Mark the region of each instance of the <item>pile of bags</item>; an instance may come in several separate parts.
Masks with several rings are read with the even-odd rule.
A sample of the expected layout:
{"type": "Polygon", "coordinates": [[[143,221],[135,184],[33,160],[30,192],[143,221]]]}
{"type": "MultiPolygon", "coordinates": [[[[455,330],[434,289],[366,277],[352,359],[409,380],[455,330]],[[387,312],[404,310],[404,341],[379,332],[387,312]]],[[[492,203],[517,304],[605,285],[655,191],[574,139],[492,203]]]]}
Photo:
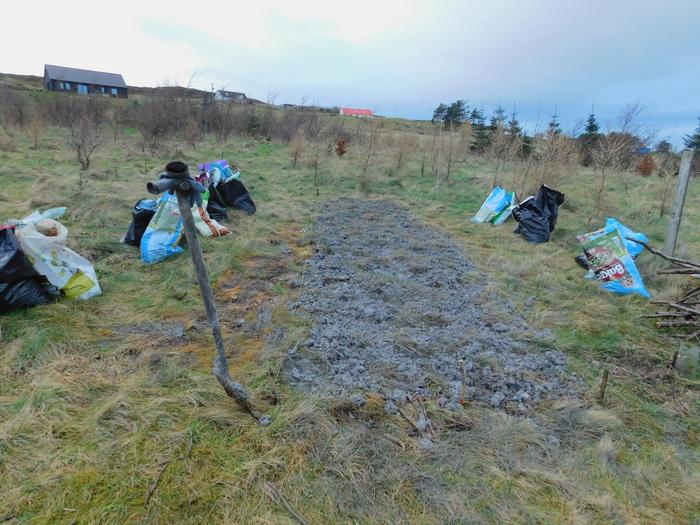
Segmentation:
{"type": "Polygon", "coordinates": [[[69,230],[57,220],[65,213],[65,208],[54,208],[41,213],[36,211],[21,220],[13,220],[0,228],[0,313],[45,303],[61,294],[70,299],[88,299],[102,293],[94,268],[90,262],[65,246],[69,230]]]}
{"type": "Polygon", "coordinates": [[[489,222],[495,225],[501,225],[512,215],[518,224],[514,232],[521,235],[530,242],[539,243],[548,242],[550,235],[554,230],[558,215],[558,209],[564,201],[564,194],[545,185],[542,185],[536,196],[531,196],[518,204],[514,192],[509,192],[498,186],[494,188],[479,210],[471,219],[473,223],[482,223],[489,222]]]}
{"type": "MultiPolygon", "coordinates": [[[[157,263],[184,250],[178,245],[183,232],[183,223],[175,194],[165,193],[156,200],[150,199],[139,200],[132,210],[132,221],[124,238],[126,244],[140,247],[141,259],[148,264],[157,263]]],[[[257,212],[255,204],[240,179],[240,172],[231,168],[228,162],[224,159],[198,165],[198,174],[195,178],[206,190],[202,195],[202,205],[193,204],[192,211],[195,225],[199,233],[204,236],[221,237],[229,234],[230,230],[217,221],[228,219],[227,206],[236,207],[250,214],[257,212]]]]}
{"type": "Polygon", "coordinates": [[[602,282],[602,287],[619,295],[637,294],[647,298],[651,297],[635,264],[635,259],[643,250],[643,246],[634,240],[649,243],[646,234],[635,232],[614,218],[607,218],[605,227],[596,231],[576,236],[583,249],[584,260],[577,258],[578,262],[589,269],[588,278],[596,278],[602,282]]]}
{"type": "MultiPolygon", "coordinates": [[[[650,295],[635,264],[635,258],[645,249],[637,241],[648,243],[646,235],[632,230],[614,218],[608,218],[604,227],[598,230],[577,236],[578,241],[583,249],[583,253],[576,257],[576,262],[588,270],[587,278],[601,280],[603,289],[622,295],[636,294],[649,299],[650,295]]],[[[565,200],[565,194],[542,184],[536,196],[531,196],[517,205],[515,194],[497,186],[492,191],[476,214],[470,219],[475,223],[502,224],[512,215],[518,224],[514,232],[533,243],[543,243],[548,242],[557,222],[559,208],[565,200]]]]}

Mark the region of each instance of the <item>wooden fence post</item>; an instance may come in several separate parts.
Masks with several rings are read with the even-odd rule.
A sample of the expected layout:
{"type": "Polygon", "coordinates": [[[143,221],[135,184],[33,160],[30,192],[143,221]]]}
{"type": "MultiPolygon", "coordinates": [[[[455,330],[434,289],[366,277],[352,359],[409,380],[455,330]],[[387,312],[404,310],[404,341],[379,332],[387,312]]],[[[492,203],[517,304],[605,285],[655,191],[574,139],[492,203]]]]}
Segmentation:
{"type": "Polygon", "coordinates": [[[682,217],[683,209],[689,181],[690,170],[695,149],[688,149],[683,151],[681,161],[676,187],[676,191],[673,203],[672,214],[670,219],[669,226],[664,252],[670,256],[674,255],[679,229],[682,217]]]}

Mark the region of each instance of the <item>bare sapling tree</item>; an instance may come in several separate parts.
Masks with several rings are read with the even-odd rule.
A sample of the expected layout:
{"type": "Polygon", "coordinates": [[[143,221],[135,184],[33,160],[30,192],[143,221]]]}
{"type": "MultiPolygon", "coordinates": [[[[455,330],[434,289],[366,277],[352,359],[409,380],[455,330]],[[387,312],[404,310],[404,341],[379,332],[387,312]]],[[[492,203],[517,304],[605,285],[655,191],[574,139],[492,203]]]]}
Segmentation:
{"type": "Polygon", "coordinates": [[[463,155],[462,160],[466,161],[469,154],[471,145],[473,140],[473,128],[471,122],[467,120],[461,124],[460,129],[460,149],[463,155]]]}
{"type": "Polygon", "coordinates": [[[6,125],[11,124],[23,130],[31,119],[34,112],[33,107],[28,97],[25,94],[6,88],[0,89],[0,112],[6,125]]]}
{"type": "Polygon", "coordinates": [[[492,187],[499,185],[499,174],[504,167],[506,162],[511,155],[512,143],[511,137],[507,135],[505,128],[499,122],[491,132],[490,141],[486,151],[486,155],[488,160],[495,164],[492,180],[492,187]]]}
{"type": "Polygon", "coordinates": [[[600,173],[600,181],[595,200],[595,212],[596,218],[602,218],[605,213],[605,194],[607,177],[610,172],[621,170],[625,162],[627,148],[628,144],[625,135],[613,133],[609,133],[598,140],[590,152],[594,167],[600,173]]]}
{"type": "Polygon", "coordinates": [[[82,171],[87,170],[90,166],[91,159],[94,152],[104,141],[103,127],[104,119],[104,106],[96,99],[90,99],[76,106],[77,110],[77,115],[75,115],[69,127],[69,143],[75,152],[82,171]]]}
{"type": "Polygon", "coordinates": [[[452,121],[450,124],[450,128],[448,132],[448,143],[446,149],[446,162],[445,181],[449,184],[451,181],[450,177],[455,159],[455,154],[457,150],[454,141],[455,131],[454,133],[452,121]]]}
{"type": "Polygon", "coordinates": [[[438,168],[439,156],[439,140],[440,136],[441,124],[433,124],[433,132],[431,144],[431,176],[436,176],[438,168]]]}
{"type": "Polygon", "coordinates": [[[417,140],[414,134],[405,131],[400,133],[394,149],[394,164],[393,175],[398,176],[400,171],[401,171],[409,160],[411,155],[415,150],[417,146],[417,140]]]}
{"type": "Polygon", "coordinates": [[[38,112],[36,112],[29,123],[29,131],[33,141],[32,149],[36,150],[39,149],[40,143],[41,134],[43,130],[44,124],[43,118],[41,116],[38,112]]]}
{"type": "Polygon", "coordinates": [[[70,142],[77,155],[77,159],[81,166],[81,170],[85,171],[90,167],[91,157],[95,151],[104,141],[101,124],[97,122],[87,114],[80,116],[74,124],[70,128],[70,142]]]}
{"type": "Polygon", "coordinates": [[[318,180],[320,168],[320,162],[322,155],[322,148],[325,141],[325,132],[327,123],[316,114],[313,118],[307,119],[304,124],[305,134],[308,139],[313,145],[312,158],[310,164],[314,171],[313,183],[314,187],[318,187],[318,180]]]}
{"type": "Polygon", "coordinates": [[[200,124],[194,117],[190,117],[186,122],[183,129],[183,137],[186,143],[191,147],[196,148],[198,144],[202,139],[203,135],[200,124]]]}
{"type": "Polygon", "coordinates": [[[296,167],[298,160],[303,153],[306,147],[306,139],[305,134],[303,129],[297,129],[290,143],[290,151],[292,163],[291,162],[292,168],[296,167]]]}
{"type": "Polygon", "coordinates": [[[356,188],[357,193],[367,193],[369,187],[369,183],[367,173],[375,153],[377,137],[376,125],[371,120],[367,120],[367,149],[362,168],[358,173],[357,190],[356,188]]]}
{"type": "Polygon", "coordinates": [[[125,128],[127,124],[129,115],[129,109],[125,100],[123,99],[117,98],[112,101],[112,109],[109,121],[109,125],[112,132],[112,137],[114,144],[123,136],[125,128]]]}
{"type": "Polygon", "coordinates": [[[537,175],[536,186],[526,186],[527,169],[521,190],[523,194],[533,193],[541,185],[556,186],[560,177],[566,171],[571,170],[575,166],[578,154],[578,148],[574,140],[560,132],[549,130],[538,135],[534,138],[534,149],[532,153],[534,175],[537,175]]]}

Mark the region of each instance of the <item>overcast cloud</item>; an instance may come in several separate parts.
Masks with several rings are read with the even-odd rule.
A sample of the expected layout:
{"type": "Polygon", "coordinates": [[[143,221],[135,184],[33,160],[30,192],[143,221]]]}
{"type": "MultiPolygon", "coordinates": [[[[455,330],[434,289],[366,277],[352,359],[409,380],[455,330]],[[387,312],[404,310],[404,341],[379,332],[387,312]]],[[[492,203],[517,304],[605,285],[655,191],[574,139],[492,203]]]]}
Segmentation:
{"type": "Polygon", "coordinates": [[[2,8],[3,22],[0,34],[0,71],[41,75],[45,63],[123,73],[127,84],[151,86],[176,83],[206,89],[225,87],[264,100],[272,95],[280,102],[368,107],[383,115],[427,119],[437,103],[463,99],[490,112],[500,101],[510,113],[514,104],[529,132],[544,126],[556,107],[565,131],[587,116],[593,104],[603,128],[615,126],[617,116],[627,103],[639,101],[645,108],[644,117],[658,132],[658,138],[668,138],[675,144],[695,127],[700,111],[700,40],[698,36],[700,2],[680,0],[667,2],[604,0],[569,1],[559,0],[432,1],[356,0],[351,2],[250,0],[245,2],[173,1],[125,1],[109,4],[73,0],[70,4],[55,2],[7,2],[2,8]]]}

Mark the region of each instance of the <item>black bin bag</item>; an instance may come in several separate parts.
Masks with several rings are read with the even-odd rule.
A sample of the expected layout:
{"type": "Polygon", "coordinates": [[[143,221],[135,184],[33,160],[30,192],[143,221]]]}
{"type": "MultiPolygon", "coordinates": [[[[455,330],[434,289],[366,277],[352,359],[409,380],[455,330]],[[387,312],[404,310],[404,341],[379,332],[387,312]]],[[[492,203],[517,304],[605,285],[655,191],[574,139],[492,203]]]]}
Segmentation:
{"type": "Polygon", "coordinates": [[[139,246],[142,237],[156,211],[157,205],[157,201],[152,199],[142,199],[135,204],[132,210],[132,221],[124,238],[124,243],[133,246],[139,246]]]}
{"type": "Polygon", "coordinates": [[[209,200],[207,206],[207,212],[211,219],[221,222],[222,221],[228,220],[228,214],[225,203],[222,198],[217,188],[213,186],[210,186],[209,191],[209,200]]]}
{"type": "Polygon", "coordinates": [[[45,303],[51,300],[58,293],[46,281],[34,268],[20,248],[13,230],[9,228],[0,229],[0,314],[45,303]]]}
{"type": "Polygon", "coordinates": [[[219,184],[216,189],[222,197],[226,205],[240,209],[249,214],[254,214],[256,211],[256,206],[245,186],[239,179],[232,179],[227,182],[219,184]]]}
{"type": "Polygon", "coordinates": [[[558,210],[565,198],[564,194],[545,185],[542,185],[536,196],[528,198],[513,209],[512,214],[518,224],[514,232],[521,235],[527,240],[534,243],[544,243],[549,241],[550,235],[554,230],[558,216],[558,210]]]}

